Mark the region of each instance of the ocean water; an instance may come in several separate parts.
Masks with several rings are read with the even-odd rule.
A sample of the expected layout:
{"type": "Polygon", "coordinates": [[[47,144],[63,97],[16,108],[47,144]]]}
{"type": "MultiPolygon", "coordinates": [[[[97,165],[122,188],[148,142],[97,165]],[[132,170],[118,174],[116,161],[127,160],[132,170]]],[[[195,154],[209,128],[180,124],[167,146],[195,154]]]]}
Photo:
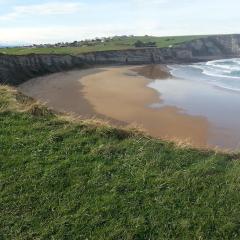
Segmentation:
{"type": "Polygon", "coordinates": [[[157,109],[167,106],[173,106],[178,108],[180,114],[187,114],[193,116],[203,117],[209,121],[209,133],[208,144],[211,146],[216,146],[224,148],[236,149],[240,149],[240,59],[235,58],[185,65],[170,65],[169,67],[173,78],[165,80],[156,79],[147,86],[159,92],[159,102],[152,103],[149,107],[157,109]]]}
{"type": "Polygon", "coordinates": [[[169,66],[171,70],[172,75],[176,77],[184,78],[188,78],[189,73],[191,74],[191,78],[198,79],[204,81],[204,79],[207,83],[217,87],[223,88],[229,90],[236,91],[240,91],[240,58],[236,58],[232,59],[226,59],[206,62],[180,66],[180,65],[169,66]]]}

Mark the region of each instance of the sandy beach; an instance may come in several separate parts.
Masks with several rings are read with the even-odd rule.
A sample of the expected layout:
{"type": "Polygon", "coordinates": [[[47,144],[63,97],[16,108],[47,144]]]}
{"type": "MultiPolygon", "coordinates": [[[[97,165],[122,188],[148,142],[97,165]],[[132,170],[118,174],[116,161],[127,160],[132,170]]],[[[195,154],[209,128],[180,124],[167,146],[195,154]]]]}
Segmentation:
{"type": "Polygon", "coordinates": [[[143,129],[152,136],[165,139],[186,141],[191,143],[196,146],[204,147],[207,143],[209,125],[207,119],[200,117],[196,117],[181,113],[180,109],[173,107],[164,107],[161,109],[156,109],[149,107],[152,103],[159,101],[159,96],[157,92],[152,89],[146,87],[151,78],[160,78],[164,79],[169,77],[169,74],[164,67],[159,66],[144,66],[134,67],[130,66],[118,67],[107,67],[53,74],[48,76],[33,79],[21,85],[19,88],[23,93],[28,95],[45,103],[50,107],[61,112],[69,112],[84,118],[95,117],[110,121],[115,124],[128,125],[136,125],[143,129]]]}

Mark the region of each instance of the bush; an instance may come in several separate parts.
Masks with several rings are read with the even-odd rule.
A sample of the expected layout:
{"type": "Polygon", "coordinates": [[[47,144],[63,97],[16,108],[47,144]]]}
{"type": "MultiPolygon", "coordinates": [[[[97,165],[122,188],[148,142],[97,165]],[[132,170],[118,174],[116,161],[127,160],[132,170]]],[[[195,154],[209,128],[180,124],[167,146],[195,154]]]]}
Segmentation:
{"type": "Polygon", "coordinates": [[[156,42],[149,42],[145,43],[139,40],[137,41],[136,41],[134,45],[136,48],[145,47],[157,47],[156,42]]]}

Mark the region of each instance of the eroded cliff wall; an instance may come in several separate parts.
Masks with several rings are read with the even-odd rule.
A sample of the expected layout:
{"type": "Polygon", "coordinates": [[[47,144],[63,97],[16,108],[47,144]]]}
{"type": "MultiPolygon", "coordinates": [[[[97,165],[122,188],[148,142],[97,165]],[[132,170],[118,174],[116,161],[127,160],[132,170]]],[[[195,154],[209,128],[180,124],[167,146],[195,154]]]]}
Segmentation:
{"type": "Polygon", "coordinates": [[[195,40],[190,41],[176,46],[170,46],[167,48],[152,48],[136,49],[126,50],[89,53],[83,55],[79,55],[85,62],[106,63],[138,64],[151,63],[183,63],[203,61],[224,58],[236,57],[240,57],[240,35],[221,35],[217,36],[213,36],[205,37],[195,40]]]}
{"type": "Polygon", "coordinates": [[[74,56],[64,55],[40,55],[30,54],[32,55],[20,56],[0,55],[0,83],[5,84],[17,85],[29,79],[46,74],[58,72],[68,70],[75,68],[82,68],[86,66],[82,59],[74,56]]]}
{"type": "Polygon", "coordinates": [[[113,51],[108,51],[82,54],[74,56],[66,55],[50,55],[52,54],[42,55],[34,54],[23,56],[0,55],[0,83],[15,85],[19,84],[31,78],[46,74],[68,70],[76,68],[80,69],[86,67],[99,64],[142,64],[161,63],[165,64],[170,63],[185,63],[233,57],[240,57],[240,35],[221,35],[217,36],[213,36],[205,37],[175,46],[170,46],[167,48],[149,48],[113,51]]]}

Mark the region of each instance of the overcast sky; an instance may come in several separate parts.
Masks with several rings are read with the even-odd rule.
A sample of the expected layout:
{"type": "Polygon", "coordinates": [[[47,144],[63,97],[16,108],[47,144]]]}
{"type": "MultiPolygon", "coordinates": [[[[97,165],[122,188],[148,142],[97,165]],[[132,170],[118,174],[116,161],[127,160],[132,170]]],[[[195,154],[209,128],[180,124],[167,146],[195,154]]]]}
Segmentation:
{"type": "Polygon", "coordinates": [[[67,41],[79,40],[89,38],[118,35],[154,35],[158,36],[177,35],[207,34],[228,33],[240,33],[240,0],[63,0],[59,1],[49,0],[0,0],[0,42],[9,43],[33,43],[67,41]]]}

